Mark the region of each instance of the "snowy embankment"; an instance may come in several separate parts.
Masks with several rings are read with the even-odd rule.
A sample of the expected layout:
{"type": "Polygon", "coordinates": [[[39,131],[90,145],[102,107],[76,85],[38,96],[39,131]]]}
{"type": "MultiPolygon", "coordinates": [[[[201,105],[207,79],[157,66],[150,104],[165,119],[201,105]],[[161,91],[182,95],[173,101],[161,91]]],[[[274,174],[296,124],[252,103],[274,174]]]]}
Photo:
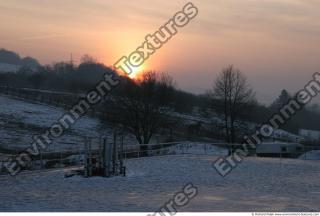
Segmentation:
{"type": "MultiPolygon", "coordinates": [[[[19,149],[25,148],[30,146],[32,142],[32,135],[39,135],[45,132],[45,130],[58,121],[66,111],[64,109],[37,103],[33,103],[15,99],[12,99],[4,96],[0,96],[0,147],[12,149],[18,148],[19,149]]],[[[76,150],[83,149],[85,141],[85,137],[94,137],[93,143],[98,144],[100,136],[112,136],[112,128],[106,125],[102,126],[98,120],[90,117],[82,117],[62,137],[54,140],[53,144],[48,147],[47,151],[76,150]]]]}
{"type": "Polygon", "coordinates": [[[173,155],[178,154],[184,154],[201,155],[224,156],[228,154],[228,150],[225,148],[219,147],[214,145],[214,144],[209,143],[195,142],[187,141],[185,142],[181,142],[180,144],[166,148],[162,149],[163,153],[168,155],[173,154],[173,155]]]}
{"type": "Polygon", "coordinates": [[[299,159],[308,160],[320,160],[320,150],[313,150],[308,152],[307,152],[300,156],[299,159]]]}
{"type": "Polygon", "coordinates": [[[223,178],[212,168],[212,164],[218,156],[182,155],[172,155],[147,158],[131,159],[126,161],[127,171],[127,177],[102,178],[102,177],[85,178],[78,176],[64,179],[64,173],[59,171],[30,175],[19,175],[14,178],[4,176],[0,178],[1,187],[0,198],[0,211],[156,211],[168,201],[188,183],[193,183],[198,189],[198,194],[185,208],[178,208],[178,211],[319,211],[320,193],[320,170],[319,161],[310,161],[286,159],[286,160],[263,158],[248,158],[227,177],[223,178]]]}

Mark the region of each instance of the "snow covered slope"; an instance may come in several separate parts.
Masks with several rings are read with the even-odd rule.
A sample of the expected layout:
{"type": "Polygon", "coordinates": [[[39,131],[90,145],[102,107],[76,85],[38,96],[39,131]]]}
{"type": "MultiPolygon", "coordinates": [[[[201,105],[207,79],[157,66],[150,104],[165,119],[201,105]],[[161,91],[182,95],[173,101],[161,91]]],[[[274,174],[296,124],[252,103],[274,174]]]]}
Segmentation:
{"type": "MultiPolygon", "coordinates": [[[[65,112],[63,109],[36,103],[27,102],[6,97],[0,95],[0,145],[7,148],[14,149],[15,147],[22,148],[28,147],[32,142],[32,135],[39,135],[59,119],[65,112]]],[[[109,136],[113,133],[110,127],[104,125],[102,128],[98,120],[88,117],[82,117],[73,127],[73,128],[66,133],[60,138],[55,140],[53,144],[49,148],[50,151],[77,149],[84,147],[84,136],[92,137],[109,136]]]]}

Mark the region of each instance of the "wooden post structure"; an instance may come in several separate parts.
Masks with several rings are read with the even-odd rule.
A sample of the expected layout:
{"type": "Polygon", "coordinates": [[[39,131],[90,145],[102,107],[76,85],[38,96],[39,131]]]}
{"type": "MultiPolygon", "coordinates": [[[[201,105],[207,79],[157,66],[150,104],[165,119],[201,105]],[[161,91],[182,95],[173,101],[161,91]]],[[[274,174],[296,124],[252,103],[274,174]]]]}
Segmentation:
{"type": "Polygon", "coordinates": [[[85,173],[85,177],[89,177],[88,172],[88,139],[86,136],[85,141],[84,156],[85,173]]]}
{"type": "Polygon", "coordinates": [[[121,174],[125,176],[125,172],[123,164],[123,160],[124,146],[124,138],[123,133],[121,138],[120,153],[119,155],[120,159],[119,157],[120,163],[120,174],[121,174]]]}
{"type": "Polygon", "coordinates": [[[117,132],[115,129],[114,134],[114,136],[112,150],[112,169],[114,175],[116,173],[116,169],[117,153],[117,132]]]}
{"type": "Polygon", "coordinates": [[[109,145],[106,138],[104,138],[103,142],[104,158],[103,156],[104,172],[104,176],[106,177],[110,177],[111,174],[110,173],[111,168],[112,152],[112,147],[113,147],[109,142],[109,145]]]}
{"type": "Polygon", "coordinates": [[[92,176],[93,172],[92,174],[92,159],[91,144],[91,140],[87,137],[86,136],[85,147],[85,176],[88,177],[92,176]]]}
{"type": "Polygon", "coordinates": [[[88,144],[89,158],[89,168],[88,166],[89,170],[88,169],[89,172],[89,176],[92,176],[93,172],[92,174],[92,151],[91,146],[92,148],[91,143],[91,139],[87,140],[89,141],[88,144]]]}

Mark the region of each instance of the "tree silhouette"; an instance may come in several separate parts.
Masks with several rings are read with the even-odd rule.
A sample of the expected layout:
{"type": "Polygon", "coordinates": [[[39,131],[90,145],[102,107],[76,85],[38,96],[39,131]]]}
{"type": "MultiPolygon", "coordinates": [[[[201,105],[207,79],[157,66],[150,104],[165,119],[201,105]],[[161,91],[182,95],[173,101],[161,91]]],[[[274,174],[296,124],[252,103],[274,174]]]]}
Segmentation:
{"type": "Polygon", "coordinates": [[[132,134],[136,137],[138,143],[142,145],[140,149],[142,152],[146,152],[147,148],[144,144],[149,144],[152,137],[166,122],[166,114],[169,110],[168,106],[170,102],[173,91],[173,82],[171,77],[165,74],[159,74],[150,70],[150,72],[146,72],[141,75],[140,79],[135,81],[129,80],[123,84],[123,96],[116,99],[117,113],[116,115],[121,124],[132,134]]]}
{"type": "Polygon", "coordinates": [[[210,99],[214,102],[213,109],[224,114],[224,124],[226,143],[234,143],[236,138],[236,121],[240,119],[242,115],[244,115],[250,103],[254,101],[254,95],[253,91],[249,85],[245,76],[241,71],[237,69],[230,65],[221,72],[213,84],[212,88],[209,92],[210,99]]]}

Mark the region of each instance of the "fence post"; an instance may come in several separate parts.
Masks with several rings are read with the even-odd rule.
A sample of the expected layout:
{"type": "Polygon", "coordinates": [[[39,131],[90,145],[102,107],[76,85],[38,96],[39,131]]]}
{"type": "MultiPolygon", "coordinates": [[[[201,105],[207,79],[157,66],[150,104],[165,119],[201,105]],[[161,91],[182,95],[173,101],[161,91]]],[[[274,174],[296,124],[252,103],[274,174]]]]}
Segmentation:
{"type": "Polygon", "coordinates": [[[43,162],[42,151],[40,150],[39,149],[40,153],[40,163],[41,163],[40,168],[42,171],[43,167],[43,162]]]}
{"type": "Polygon", "coordinates": [[[81,147],[78,143],[79,156],[78,159],[79,157],[79,165],[81,165],[80,160],[81,162],[81,147]]]}
{"type": "Polygon", "coordinates": [[[62,168],[62,151],[60,151],[60,168],[62,168]]]}
{"type": "Polygon", "coordinates": [[[307,160],[307,151],[305,149],[306,147],[304,145],[304,148],[305,160],[307,160]]]}

